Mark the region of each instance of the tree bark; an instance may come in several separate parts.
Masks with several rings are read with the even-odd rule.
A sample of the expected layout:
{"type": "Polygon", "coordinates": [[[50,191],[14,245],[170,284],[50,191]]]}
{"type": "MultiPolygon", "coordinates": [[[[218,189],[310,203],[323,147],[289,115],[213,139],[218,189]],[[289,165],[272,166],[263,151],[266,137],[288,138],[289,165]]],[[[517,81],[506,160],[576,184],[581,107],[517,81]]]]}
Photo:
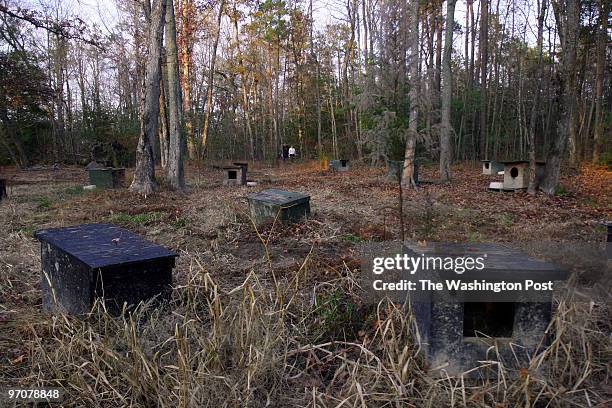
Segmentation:
{"type": "Polygon", "coordinates": [[[167,173],[168,182],[171,188],[175,190],[183,190],[185,187],[184,172],[184,159],[182,129],[182,101],[181,90],[179,81],[178,60],[178,52],[176,40],[176,27],[173,0],[167,0],[165,24],[166,60],[167,77],[168,83],[167,89],[168,109],[168,125],[169,141],[167,173]]]}
{"type": "Polygon", "coordinates": [[[155,177],[155,164],[153,148],[155,139],[158,133],[158,129],[161,67],[160,61],[163,38],[164,22],[166,7],[166,0],[156,0],[154,9],[151,14],[148,50],[142,94],[143,102],[140,120],[141,129],[136,152],[136,166],[133,180],[130,187],[131,191],[147,195],[155,191],[158,187],[155,177]]]}
{"type": "Polygon", "coordinates": [[[192,161],[196,156],[196,145],[194,131],[194,118],[192,108],[191,87],[192,75],[191,75],[194,32],[194,20],[196,16],[194,5],[192,0],[182,0],[180,7],[181,25],[180,56],[182,67],[182,82],[183,112],[185,121],[185,125],[187,144],[187,155],[192,161]]]}
{"type": "Polygon", "coordinates": [[[167,88],[165,84],[167,83],[166,76],[162,68],[162,78],[160,86],[160,124],[159,128],[160,154],[160,164],[163,169],[167,168],[169,152],[169,138],[167,105],[166,102],[167,88]]]}
{"type": "Polygon", "coordinates": [[[454,15],[456,0],[448,0],[447,3],[446,29],[444,47],[444,54],[442,64],[442,82],[441,95],[442,101],[440,139],[440,177],[442,181],[449,181],[451,177],[450,165],[452,160],[452,155],[451,136],[453,132],[451,124],[451,108],[452,86],[451,60],[454,19],[454,15]]]}
{"type": "Polygon", "coordinates": [[[404,187],[416,187],[416,183],[414,179],[414,161],[417,132],[419,88],[419,76],[418,72],[419,62],[419,36],[418,32],[419,14],[419,0],[412,0],[412,4],[410,27],[410,45],[411,49],[410,70],[410,109],[409,126],[405,149],[404,160],[401,182],[404,187]]]}
{"type": "Polygon", "coordinates": [[[539,98],[542,87],[543,71],[544,71],[543,62],[543,31],[545,15],[546,15],[547,0],[538,0],[538,4],[541,1],[540,11],[538,19],[538,24],[537,43],[536,47],[538,54],[538,66],[536,83],[538,85],[534,91],[534,95],[532,108],[529,127],[529,153],[530,169],[528,191],[530,194],[534,194],[538,188],[536,172],[536,134],[535,136],[536,128],[537,114],[539,106],[539,98]]]}
{"type": "Polygon", "coordinates": [[[592,160],[595,164],[599,163],[602,149],[604,129],[603,128],[603,113],[602,108],[604,96],[604,86],[606,63],[606,50],[608,39],[607,29],[608,23],[608,16],[609,0],[600,0],[599,23],[599,28],[597,42],[597,57],[596,80],[595,111],[594,142],[592,160]]]}
{"type": "Polygon", "coordinates": [[[481,76],[480,85],[481,100],[480,101],[480,154],[483,159],[488,159],[487,144],[487,130],[488,108],[487,104],[488,96],[487,80],[488,56],[488,18],[489,4],[488,0],[481,0],[481,14],[480,37],[480,41],[479,45],[481,70],[480,71],[481,76]]]}
{"type": "Polygon", "coordinates": [[[580,23],[580,0],[553,0],[552,3],[561,44],[560,65],[558,74],[560,86],[559,105],[560,119],[557,125],[557,133],[553,147],[549,153],[543,179],[541,185],[541,190],[549,194],[554,194],[559,180],[561,159],[566,149],[567,142],[571,132],[570,128],[573,124],[573,118],[575,114],[576,100],[576,59],[578,39],[578,34],[580,23]]]}
{"type": "MultiPolygon", "coordinates": [[[[311,57],[316,65],[316,73],[315,82],[316,98],[317,120],[317,149],[318,159],[321,160],[323,156],[322,137],[321,97],[320,86],[320,69],[319,60],[315,50],[313,30],[314,23],[313,14],[313,2],[310,0],[309,5],[310,29],[310,35],[311,57]]],[[[366,74],[367,72],[367,27],[365,15],[366,0],[364,0],[363,3],[364,23],[365,39],[365,56],[366,74]]]]}
{"type": "Polygon", "coordinates": [[[435,63],[436,67],[435,72],[435,97],[436,101],[435,103],[436,109],[438,106],[438,100],[437,98],[441,91],[442,60],[442,49],[443,27],[443,0],[437,0],[433,7],[435,15],[434,20],[434,24],[436,35],[436,52],[435,56],[436,60],[435,63]]]}

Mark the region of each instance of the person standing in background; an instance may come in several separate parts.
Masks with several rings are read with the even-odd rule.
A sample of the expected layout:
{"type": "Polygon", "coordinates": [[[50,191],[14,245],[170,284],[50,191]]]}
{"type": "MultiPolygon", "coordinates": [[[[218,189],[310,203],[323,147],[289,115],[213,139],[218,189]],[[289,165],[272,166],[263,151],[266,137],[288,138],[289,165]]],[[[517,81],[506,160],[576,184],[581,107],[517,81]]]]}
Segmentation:
{"type": "Polygon", "coordinates": [[[296,150],[292,145],[289,149],[288,154],[289,152],[289,158],[294,158],[296,155],[296,150]]]}

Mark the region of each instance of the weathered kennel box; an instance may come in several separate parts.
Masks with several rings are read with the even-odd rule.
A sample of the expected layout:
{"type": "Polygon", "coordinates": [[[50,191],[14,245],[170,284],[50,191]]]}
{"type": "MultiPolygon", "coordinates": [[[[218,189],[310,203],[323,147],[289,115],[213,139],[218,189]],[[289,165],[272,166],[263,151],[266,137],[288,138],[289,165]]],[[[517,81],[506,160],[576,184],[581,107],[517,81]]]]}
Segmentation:
{"type": "MultiPolygon", "coordinates": [[[[528,188],[529,182],[529,161],[524,161],[521,160],[517,161],[509,161],[503,162],[504,166],[504,173],[503,190],[519,190],[528,188]]],[[[544,173],[545,167],[545,162],[540,162],[536,162],[536,178],[541,179],[544,173]]]]}
{"type": "Polygon", "coordinates": [[[90,184],[95,186],[99,188],[118,188],[123,186],[125,178],[125,168],[116,168],[104,167],[102,168],[92,168],[88,169],[90,184]]]}
{"type": "Polygon", "coordinates": [[[297,192],[293,192],[277,189],[267,189],[257,193],[251,194],[247,197],[251,216],[254,221],[257,225],[276,219],[283,221],[291,221],[296,222],[308,217],[310,214],[310,196],[297,192]]]}
{"type": "Polygon", "coordinates": [[[238,166],[227,166],[223,168],[224,174],[223,185],[246,185],[246,177],[247,179],[246,167],[238,166]]]}
{"type": "MultiPolygon", "coordinates": [[[[446,290],[426,292],[427,299],[422,298],[412,302],[412,308],[424,348],[428,367],[433,375],[443,375],[442,370],[451,375],[458,375],[472,370],[468,376],[477,376],[483,374],[483,369],[495,377],[498,363],[493,363],[489,369],[481,368],[484,362],[499,362],[512,371],[528,366],[529,359],[534,356],[545,337],[545,331],[551,319],[552,292],[537,294],[498,293],[491,292],[486,299],[475,299],[482,294],[460,294],[446,290]]],[[[486,280],[490,281],[523,282],[528,278],[538,282],[566,280],[567,272],[548,262],[532,258],[522,252],[503,245],[493,244],[461,244],[429,243],[425,246],[408,242],[404,250],[411,256],[425,256],[484,259],[484,270],[465,271],[465,282],[486,280]]],[[[455,279],[459,276],[451,269],[444,278],[455,279]]],[[[415,272],[420,279],[426,271],[419,270],[415,272]]]]}
{"type": "Polygon", "coordinates": [[[112,224],[87,224],[70,227],[38,230],[34,235],[41,243],[41,251],[43,306],[48,311],[79,315],[89,313],[96,298],[103,298],[107,310],[113,314],[120,314],[124,303],[131,307],[154,298],[158,301],[167,300],[171,294],[172,272],[177,254],[159,245],[148,241],[136,234],[112,224]]]}
{"type": "Polygon", "coordinates": [[[497,175],[500,171],[504,170],[504,166],[503,163],[491,160],[481,160],[482,164],[482,174],[485,175],[497,175]]]}
{"type": "Polygon", "coordinates": [[[246,162],[233,162],[233,165],[241,168],[241,179],[240,184],[242,185],[246,185],[247,183],[248,163],[246,162]]]}
{"type": "Polygon", "coordinates": [[[349,160],[341,159],[343,160],[330,160],[329,163],[329,169],[333,171],[337,171],[344,172],[349,170],[349,160]]]}

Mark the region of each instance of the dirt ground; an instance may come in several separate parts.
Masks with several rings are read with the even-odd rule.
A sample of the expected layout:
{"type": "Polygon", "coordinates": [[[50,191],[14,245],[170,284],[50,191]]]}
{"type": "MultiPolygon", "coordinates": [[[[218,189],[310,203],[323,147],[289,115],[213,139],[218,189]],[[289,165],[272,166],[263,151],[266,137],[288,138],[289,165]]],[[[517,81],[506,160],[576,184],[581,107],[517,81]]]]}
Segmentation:
{"type": "MultiPolygon", "coordinates": [[[[32,379],[32,343],[30,333],[41,322],[51,318],[41,311],[39,243],[32,237],[36,229],[96,222],[113,222],[143,235],[148,239],[177,251],[180,255],[174,276],[177,286],[184,283],[194,265],[198,265],[229,290],[241,284],[252,270],[267,283],[273,278],[267,272],[275,270],[274,279],[289,279],[299,273],[313,285],[336,280],[360,267],[355,245],[362,242],[400,238],[397,183],[387,180],[384,170],[358,166],[345,173],[331,173],[318,169],[316,164],[306,163],[270,168],[257,167],[249,172],[249,178],[260,182],[256,187],[222,186],[222,172],[213,168],[189,168],[187,172],[188,192],[180,193],[164,190],[147,197],[131,194],[127,189],[84,191],[79,187],[88,184],[86,172],[80,168],[43,168],[22,171],[12,168],[0,168],[0,177],[8,180],[8,198],[0,202],[0,355],[0,383],[27,382],[32,379]],[[256,231],[249,218],[246,195],[264,188],[281,188],[311,195],[312,217],[301,224],[265,226],[256,231]],[[268,262],[263,242],[267,242],[268,262]]],[[[563,173],[559,194],[555,196],[492,192],[487,189],[489,182],[500,180],[501,176],[482,176],[479,165],[466,163],[453,167],[454,182],[450,184],[424,184],[415,191],[406,191],[404,202],[405,237],[417,241],[467,242],[502,242],[550,257],[559,247],[574,245],[603,249],[606,235],[604,221],[612,219],[612,172],[589,166],[563,173]]],[[[435,167],[426,165],[420,178],[435,178],[435,167]]],[[[587,281],[599,280],[601,276],[591,277],[584,271],[587,281]]],[[[362,327],[356,337],[364,335],[362,327]]]]}

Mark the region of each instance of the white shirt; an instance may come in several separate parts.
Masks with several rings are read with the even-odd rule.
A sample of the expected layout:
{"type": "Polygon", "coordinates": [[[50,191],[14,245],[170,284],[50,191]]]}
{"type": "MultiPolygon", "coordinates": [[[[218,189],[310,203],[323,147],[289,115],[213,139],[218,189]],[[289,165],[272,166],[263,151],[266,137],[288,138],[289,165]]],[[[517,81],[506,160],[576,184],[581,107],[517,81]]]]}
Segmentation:
{"type": "Polygon", "coordinates": [[[296,153],[296,149],[294,147],[290,147],[288,152],[290,156],[291,155],[295,155],[296,153]]]}

